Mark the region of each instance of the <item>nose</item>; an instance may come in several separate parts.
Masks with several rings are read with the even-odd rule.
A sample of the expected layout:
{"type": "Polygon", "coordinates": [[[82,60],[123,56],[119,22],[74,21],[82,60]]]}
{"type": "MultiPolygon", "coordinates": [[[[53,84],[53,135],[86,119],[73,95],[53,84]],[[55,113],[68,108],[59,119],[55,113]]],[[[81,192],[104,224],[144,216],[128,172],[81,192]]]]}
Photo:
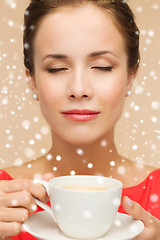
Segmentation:
{"type": "Polygon", "coordinates": [[[70,78],[68,82],[67,93],[69,99],[72,100],[80,100],[84,99],[88,100],[92,98],[93,96],[93,87],[89,79],[89,75],[88,77],[87,74],[83,73],[79,70],[80,71],[76,71],[70,78]]]}

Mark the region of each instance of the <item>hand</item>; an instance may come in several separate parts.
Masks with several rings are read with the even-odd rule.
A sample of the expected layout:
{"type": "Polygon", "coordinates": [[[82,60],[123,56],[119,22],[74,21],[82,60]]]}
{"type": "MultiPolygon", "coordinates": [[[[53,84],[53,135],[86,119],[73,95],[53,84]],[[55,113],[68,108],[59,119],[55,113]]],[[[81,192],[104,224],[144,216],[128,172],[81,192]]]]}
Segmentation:
{"type": "MultiPolygon", "coordinates": [[[[44,202],[48,200],[47,196],[46,191],[43,186],[39,184],[35,184],[32,180],[28,179],[20,179],[16,180],[9,180],[11,181],[1,180],[0,183],[0,240],[3,239],[8,240],[12,239],[11,236],[13,236],[18,235],[21,231],[22,225],[27,219],[29,214],[34,213],[37,208],[37,206],[33,196],[39,199],[44,202]]],[[[47,174],[46,174],[42,177],[44,180],[48,180],[54,177],[54,175],[49,173],[47,174]]]]}
{"type": "Polygon", "coordinates": [[[135,219],[140,220],[144,223],[144,229],[141,234],[134,238],[134,240],[160,240],[160,220],[153,216],[138,204],[138,203],[131,200],[127,197],[125,195],[122,200],[122,204],[125,211],[135,219]]]}

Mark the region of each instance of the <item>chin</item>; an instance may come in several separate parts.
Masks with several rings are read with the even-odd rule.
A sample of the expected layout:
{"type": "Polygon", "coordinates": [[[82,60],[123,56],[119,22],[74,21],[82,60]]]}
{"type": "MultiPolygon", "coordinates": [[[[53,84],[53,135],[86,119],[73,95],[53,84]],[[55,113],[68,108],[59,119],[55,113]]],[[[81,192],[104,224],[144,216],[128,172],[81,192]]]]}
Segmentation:
{"type": "Polygon", "coordinates": [[[103,139],[106,134],[104,133],[106,133],[105,129],[99,129],[98,127],[98,130],[93,128],[91,129],[92,128],[86,129],[88,128],[73,129],[75,128],[70,129],[68,128],[66,132],[66,130],[62,131],[62,129],[59,131],[52,131],[53,138],[56,140],[56,138],[63,142],[76,146],[80,146],[93,144],[98,143],[103,139]]]}
{"type": "Polygon", "coordinates": [[[93,144],[97,142],[98,142],[98,144],[101,139],[101,137],[93,137],[92,135],[92,137],[88,135],[87,136],[85,135],[78,134],[80,135],[77,137],[70,138],[64,139],[66,142],[72,145],[77,146],[83,146],[93,144]]]}

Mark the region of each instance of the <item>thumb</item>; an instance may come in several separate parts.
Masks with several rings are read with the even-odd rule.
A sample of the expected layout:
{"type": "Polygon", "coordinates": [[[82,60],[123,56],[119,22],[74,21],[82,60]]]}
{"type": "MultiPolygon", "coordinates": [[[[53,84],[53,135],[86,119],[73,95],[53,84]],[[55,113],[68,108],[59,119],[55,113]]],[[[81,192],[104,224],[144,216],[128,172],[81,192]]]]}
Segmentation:
{"type": "Polygon", "coordinates": [[[53,173],[49,172],[47,173],[46,173],[42,176],[42,180],[48,181],[55,177],[55,175],[53,173]]]}
{"type": "Polygon", "coordinates": [[[152,219],[152,215],[148,212],[142,207],[141,206],[141,205],[136,202],[132,201],[131,199],[126,196],[124,196],[122,200],[122,204],[125,211],[135,219],[140,220],[143,222],[146,227],[151,227],[152,225],[153,220],[152,219]]]}

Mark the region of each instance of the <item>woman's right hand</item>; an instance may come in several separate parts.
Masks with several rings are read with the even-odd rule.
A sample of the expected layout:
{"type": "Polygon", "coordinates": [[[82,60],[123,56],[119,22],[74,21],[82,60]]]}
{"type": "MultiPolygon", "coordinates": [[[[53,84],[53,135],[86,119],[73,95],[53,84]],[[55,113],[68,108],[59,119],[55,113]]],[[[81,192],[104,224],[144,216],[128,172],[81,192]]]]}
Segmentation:
{"type": "Polygon", "coordinates": [[[17,235],[21,232],[22,224],[27,220],[28,216],[28,214],[34,213],[37,207],[34,197],[35,197],[44,202],[48,201],[47,200],[47,196],[44,187],[39,184],[34,183],[33,180],[27,179],[20,179],[18,180],[9,180],[11,181],[1,180],[0,183],[0,240],[3,239],[8,239],[6,240],[12,239],[11,236],[13,236],[17,235]]]}

